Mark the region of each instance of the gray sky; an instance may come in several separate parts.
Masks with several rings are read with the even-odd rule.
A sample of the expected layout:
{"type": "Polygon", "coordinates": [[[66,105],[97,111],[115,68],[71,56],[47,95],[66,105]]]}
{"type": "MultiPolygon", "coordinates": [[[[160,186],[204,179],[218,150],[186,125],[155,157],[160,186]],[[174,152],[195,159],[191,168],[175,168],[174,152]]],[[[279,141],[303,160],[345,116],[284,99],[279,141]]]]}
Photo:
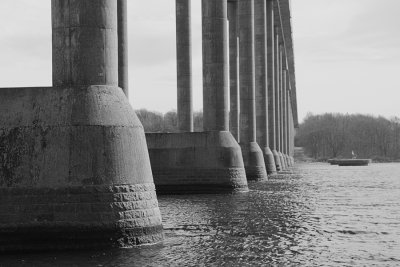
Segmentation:
{"type": "MultiPolygon", "coordinates": [[[[316,113],[331,112],[354,113],[364,113],[388,116],[400,116],[400,72],[400,14],[400,0],[292,0],[292,8],[299,115],[301,121],[308,112],[316,113]]],[[[174,0],[129,0],[130,78],[130,100],[136,108],[145,108],[164,112],[176,108],[176,69],[174,0]]],[[[50,0],[0,0],[0,87],[35,86],[51,86],[51,31],[50,0]]],[[[201,54],[201,39],[200,0],[192,0],[193,34],[194,105],[196,110],[202,109],[201,54]]]]}

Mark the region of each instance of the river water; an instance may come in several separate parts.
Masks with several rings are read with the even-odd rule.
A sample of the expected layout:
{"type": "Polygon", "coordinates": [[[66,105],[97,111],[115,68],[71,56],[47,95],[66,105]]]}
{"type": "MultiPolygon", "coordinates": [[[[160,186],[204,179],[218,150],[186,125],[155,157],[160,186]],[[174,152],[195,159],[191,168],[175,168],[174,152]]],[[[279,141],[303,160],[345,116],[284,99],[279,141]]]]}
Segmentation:
{"type": "Polygon", "coordinates": [[[161,244],[131,249],[124,249],[108,251],[91,251],[0,256],[0,266],[267,266],[271,265],[290,266],[400,266],[400,164],[373,164],[367,167],[341,167],[324,164],[299,164],[289,172],[281,174],[267,182],[249,184],[250,192],[237,194],[205,195],[159,196],[159,201],[164,223],[165,241],[161,244]]]}

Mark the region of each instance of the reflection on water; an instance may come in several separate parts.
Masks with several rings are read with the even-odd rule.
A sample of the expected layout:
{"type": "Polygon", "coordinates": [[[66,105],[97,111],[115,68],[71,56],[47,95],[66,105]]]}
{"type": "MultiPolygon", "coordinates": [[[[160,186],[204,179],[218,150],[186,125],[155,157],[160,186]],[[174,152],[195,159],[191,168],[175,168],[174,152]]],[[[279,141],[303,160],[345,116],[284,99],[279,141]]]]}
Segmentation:
{"type": "Polygon", "coordinates": [[[263,183],[250,183],[250,192],[231,195],[209,195],[163,196],[158,198],[163,217],[166,238],[163,244],[132,249],[95,252],[76,252],[26,255],[0,256],[0,266],[180,266],[190,266],[209,265],[226,266],[288,265],[361,266],[400,266],[400,164],[373,164],[368,167],[341,167],[322,164],[305,164],[297,166],[291,173],[282,174],[263,183]]]}

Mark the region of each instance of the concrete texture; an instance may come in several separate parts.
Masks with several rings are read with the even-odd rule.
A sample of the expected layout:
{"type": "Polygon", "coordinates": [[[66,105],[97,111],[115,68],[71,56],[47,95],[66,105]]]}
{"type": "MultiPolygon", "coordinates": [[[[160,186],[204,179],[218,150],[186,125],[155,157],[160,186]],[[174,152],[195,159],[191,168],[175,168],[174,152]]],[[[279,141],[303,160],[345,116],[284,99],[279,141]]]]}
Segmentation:
{"type": "Polygon", "coordinates": [[[202,32],[203,64],[203,119],[204,117],[203,127],[204,131],[229,131],[229,79],[228,50],[227,12],[227,0],[202,0],[202,32]]]}
{"type": "Polygon", "coordinates": [[[193,118],[192,73],[192,57],[191,53],[192,48],[191,39],[191,0],[176,0],[176,34],[177,68],[177,108],[178,130],[181,132],[193,132],[193,118]]]}
{"type": "Polygon", "coordinates": [[[282,134],[283,146],[282,151],[286,156],[288,153],[288,144],[287,139],[288,141],[287,132],[288,128],[287,127],[287,77],[288,73],[286,69],[284,69],[283,72],[283,82],[282,101],[282,134]]]}
{"type": "MultiPolygon", "coordinates": [[[[279,82],[280,86],[279,91],[279,138],[280,148],[279,150],[282,156],[284,155],[284,146],[285,148],[284,140],[283,135],[284,137],[284,102],[283,98],[285,87],[284,74],[286,67],[286,61],[284,58],[284,48],[282,44],[279,47],[279,51],[280,51],[279,55],[280,69],[279,82]]],[[[283,170],[286,170],[288,166],[286,161],[284,157],[283,156],[282,164],[283,162],[283,167],[282,165],[283,170]]]]}
{"type": "Polygon", "coordinates": [[[229,75],[230,79],[230,121],[229,123],[230,131],[236,140],[239,141],[240,137],[240,132],[239,128],[240,120],[240,97],[239,89],[240,91],[239,82],[239,47],[237,11],[238,5],[238,1],[228,1],[228,10],[229,32],[229,61],[230,71],[229,75]]]}
{"type": "Polygon", "coordinates": [[[239,0],[238,5],[239,36],[240,44],[239,58],[240,78],[240,138],[239,143],[242,149],[243,158],[247,177],[248,180],[267,180],[267,175],[262,151],[256,141],[256,118],[255,95],[255,67],[254,58],[255,54],[254,47],[254,0],[239,0]]]}
{"type": "Polygon", "coordinates": [[[156,242],[162,240],[162,227],[143,129],[121,89],[115,86],[90,86],[85,89],[79,88],[16,88],[0,89],[0,158],[4,159],[0,167],[0,251],[66,249],[101,247],[117,247],[156,242]]]}
{"type": "Polygon", "coordinates": [[[229,132],[219,131],[212,132],[182,133],[177,134],[163,133],[150,133],[146,134],[154,179],[158,194],[216,193],[225,192],[246,191],[248,190],[242,156],[240,147],[229,132]]]}
{"type": "Polygon", "coordinates": [[[162,227],[143,128],[122,90],[118,86],[118,57],[117,0],[78,0],[74,1],[52,0],[53,47],[53,72],[54,88],[10,88],[0,89],[0,156],[1,160],[0,172],[0,251],[68,249],[103,247],[122,247],[162,241],[162,227]]]}
{"type": "Polygon", "coordinates": [[[127,0],[117,0],[117,10],[118,42],[118,85],[124,92],[127,98],[129,94],[129,90],[128,57],[128,40],[127,9],[127,0]]]}
{"type": "Polygon", "coordinates": [[[281,73],[280,49],[279,40],[279,31],[275,26],[274,43],[274,71],[275,69],[274,76],[275,85],[274,87],[275,95],[274,93],[275,101],[275,137],[276,149],[279,160],[278,162],[275,153],[274,156],[277,167],[277,170],[280,171],[284,170],[283,162],[279,154],[281,152],[280,131],[280,99],[281,81],[280,77],[281,73]]]}
{"type": "Polygon", "coordinates": [[[72,1],[52,0],[52,6],[53,60],[53,86],[79,86],[102,85],[109,85],[118,86],[118,48],[117,25],[117,1],[107,0],[89,0],[85,1],[81,0],[72,1]]]}
{"type": "MultiPolygon", "coordinates": [[[[273,0],[266,0],[266,25],[267,47],[267,68],[268,102],[268,122],[269,144],[272,151],[273,164],[275,165],[275,171],[272,166],[272,174],[280,170],[280,161],[277,161],[278,157],[277,157],[276,134],[276,125],[275,116],[276,116],[275,89],[276,84],[275,77],[275,64],[276,60],[275,53],[275,43],[274,8],[274,4],[275,4],[273,0]]],[[[269,165],[272,160],[264,159],[269,165]]]]}
{"type": "Polygon", "coordinates": [[[269,135],[268,114],[269,110],[268,101],[267,65],[267,41],[266,28],[267,24],[266,9],[266,0],[255,0],[254,4],[255,6],[255,57],[255,84],[256,118],[256,132],[257,142],[261,147],[267,172],[267,174],[276,174],[276,168],[273,156],[269,143],[269,135]]]}

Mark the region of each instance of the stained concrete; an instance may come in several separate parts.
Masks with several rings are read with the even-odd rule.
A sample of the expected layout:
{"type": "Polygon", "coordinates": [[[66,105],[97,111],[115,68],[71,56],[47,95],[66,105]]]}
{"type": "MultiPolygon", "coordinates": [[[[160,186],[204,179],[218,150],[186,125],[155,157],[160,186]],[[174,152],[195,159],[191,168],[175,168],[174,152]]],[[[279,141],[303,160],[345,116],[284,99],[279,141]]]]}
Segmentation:
{"type": "Polygon", "coordinates": [[[204,131],[229,131],[229,76],[228,53],[227,11],[227,0],[202,0],[202,38],[203,60],[203,127],[204,131]]]}
{"type": "Polygon", "coordinates": [[[128,25],[127,21],[128,17],[127,12],[128,5],[127,4],[127,0],[117,0],[117,9],[118,41],[118,85],[124,92],[127,97],[129,96],[128,60],[128,25]]]}
{"type": "Polygon", "coordinates": [[[118,86],[118,57],[117,0],[80,0],[74,1],[52,0],[53,47],[53,88],[0,88],[0,156],[3,160],[0,169],[0,251],[68,249],[103,247],[122,247],[162,241],[162,226],[143,128],[122,90],[118,86]]]}
{"type": "Polygon", "coordinates": [[[191,51],[192,53],[191,30],[191,0],[176,0],[176,37],[177,71],[177,108],[178,130],[181,132],[193,132],[193,104],[192,81],[192,58],[191,51]]]}
{"type": "Polygon", "coordinates": [[[121,89],[115,86],[90,86],[86,88],[0,88],[0,157],[4,159],[0,169],[0,251],[25,250],[37,250],[124,246],[156,242],[162,240],[162,227],[143,129],[121,89]]]}
{"type": "Polygon", "coordinates": [[[216,193],[225,192],[246,191],[248,190],[243,161],[240,147],[230,133],[225,131],[216,131],[212,132],[203,132],[172,134],[173,133],[146,133],[154,179],[158,193],[163,194],[216,193]]]}

